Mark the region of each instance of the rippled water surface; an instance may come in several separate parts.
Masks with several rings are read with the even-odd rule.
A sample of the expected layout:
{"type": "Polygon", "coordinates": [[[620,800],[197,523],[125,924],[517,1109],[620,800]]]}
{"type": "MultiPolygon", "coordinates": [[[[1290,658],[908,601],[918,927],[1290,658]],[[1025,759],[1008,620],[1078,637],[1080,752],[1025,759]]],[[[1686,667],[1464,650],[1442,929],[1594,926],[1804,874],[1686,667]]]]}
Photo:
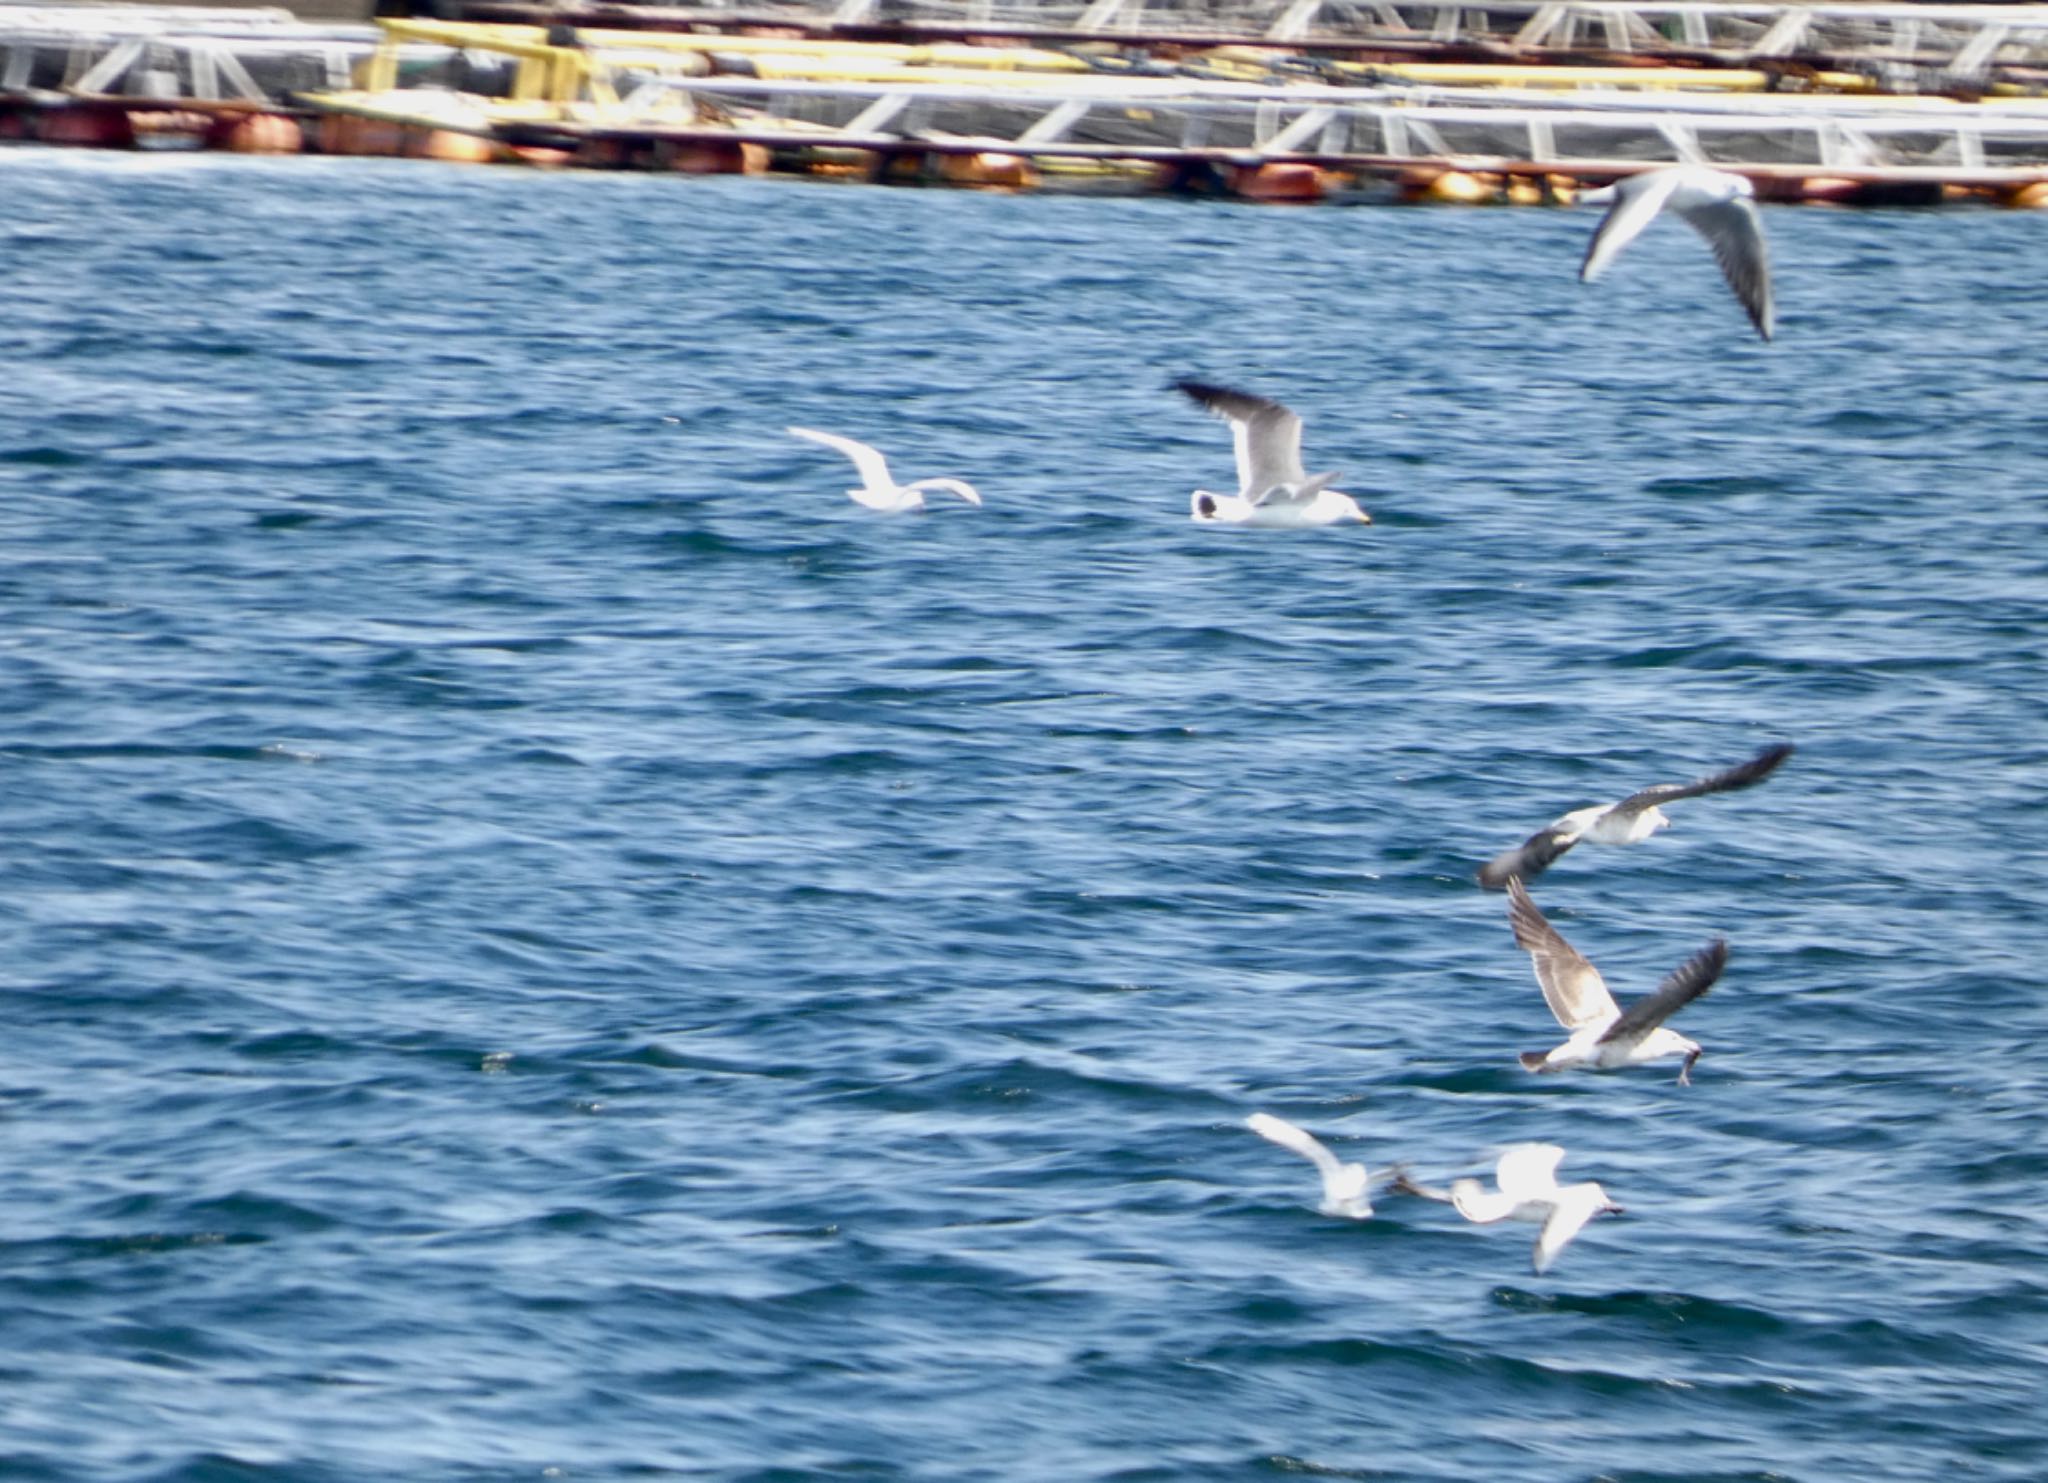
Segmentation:
{"type": "Polygon", "coordinates": [[[34,1481],[619,1478],[1643,1480],[2041,1478],[2048,1297],[2044,1151],[2048,278],[2038,216],[1770,210],[1781,336],[1760,345],[1683,226],[1662,222],[1594,289],[1574,280],[1591,212],[1280,209],[326,162],[16,152],[0,155],[0,936],[1,1474],[34,1481]],[[1764,788],[1680,805],[1655,841],[1566,855],[1536,894],[1627,998],[1719,934],[1731,966],[1679,1024],[1708,1048],[1697,1069],[1534,1078],[1514,1058],[1560,1038],[1475,863],[1566,808],[1725,766],[1782,737],[1800,751],[1764,788]],[[1311,1169],[1241,1127],[1260,1108],[1313,1127],[1348,1156],[1444,1179],[1540,1138],[1627,1206],[1534,1277],[1527,1226],[1483,1228],[1391,1195],[1366,1224],[1319,1216],[1311,1169]],[[1267,391],[1304,412],[1311,467],[1340,466],[1376,524],[1304,535],[1195,529],[1187,491],[1230,478],[1228,433],[1169,389],[1188,374],[1267,391]],[[875,441],[906,475],[965,474],[987,500],[892,520],[847,502],[845,462],[782,432],[796,422],[875,441]]]}

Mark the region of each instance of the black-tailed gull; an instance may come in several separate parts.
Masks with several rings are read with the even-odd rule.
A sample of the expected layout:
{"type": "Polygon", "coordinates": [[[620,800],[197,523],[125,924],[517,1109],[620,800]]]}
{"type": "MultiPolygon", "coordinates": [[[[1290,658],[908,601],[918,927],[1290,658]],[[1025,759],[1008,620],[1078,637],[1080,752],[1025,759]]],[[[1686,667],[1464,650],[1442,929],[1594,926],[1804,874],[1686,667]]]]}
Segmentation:
{"type": "Polygon", "coordinates": [[[1178,389],[1232,426],[1240,488],[1236,496],[1198,489],[1191,496],[1191,516],[1196,522],[1271,528],[1303,528],[1372,521],[1351,497],[1327,487],[1338,473],[1307,474],[1301,460],[1301,418],[1273,400],[1198,381],[1177,381],[1178,389]]]}

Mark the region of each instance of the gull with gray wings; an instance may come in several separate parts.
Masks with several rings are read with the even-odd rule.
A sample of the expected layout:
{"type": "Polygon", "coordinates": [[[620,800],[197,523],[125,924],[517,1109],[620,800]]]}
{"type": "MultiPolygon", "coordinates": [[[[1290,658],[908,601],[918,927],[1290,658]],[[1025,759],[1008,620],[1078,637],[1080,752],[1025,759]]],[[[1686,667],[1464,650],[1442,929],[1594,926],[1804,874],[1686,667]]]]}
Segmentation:
{"type": "Polygon", "coordinates": [[[1580,273],[1581,281],[1592,281],[1667,207],[1686,221],[1710,246],[1726,280],[1762,338],[1768,342],[1774,331],[1774,311],[1768,254],[1751,183],[1743,176],[1699,165],[1683,165],[1632,174],[1607,187],[1580,195],[1580,202],[1611,205],[1589,245],[1580,273]]]}

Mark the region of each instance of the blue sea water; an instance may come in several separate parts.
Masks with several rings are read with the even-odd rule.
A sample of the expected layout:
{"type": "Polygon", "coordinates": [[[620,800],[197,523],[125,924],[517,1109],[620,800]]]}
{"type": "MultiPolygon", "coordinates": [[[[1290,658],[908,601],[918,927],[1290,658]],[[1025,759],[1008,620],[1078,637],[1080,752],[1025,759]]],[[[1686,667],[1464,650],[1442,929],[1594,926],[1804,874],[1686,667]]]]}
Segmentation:
{"type": "Polygon", "coordinates": [[[2036,215],[1770,210],[1781,335],[1760,345],[1689,232],[1660,223],[1594,288],[1574,280],[1590,211],[1313,210],[321,161],[20,151],[0,154],[0,1005],[0,1476],[22,1480],[691,1479],[1151,1480],[2020,1480],[2045,1476],[2048,892],[2048,288],[2036,215]],[[1534,1078],[1514,1058],[1560,1039],[1476,863],[1566,808],[1723,767],[1780,738],[1800,750],[1764,788],[1681,804],[1654,841],[1566,855],[1536,896],[1626,999],[1720,934],[1729,971],[1677,1024],[1707,1046],[1689,1089],[1671,1070],[1534,1078]],[[1534,1277],[1527,1226],[1483,1228],[1394,1195],[1364,1224],[1320,1217],[1311,1169],[1241,1127],[1260,1108],[1308,1125],[1346,1156],[1443,1180],[1539,1138],[1626,1205],[1534,1277]],[[1195,529],[1187,491],[1230,478],[1228,434],[1169,388],[1192,374],[1281,396],[1377,523],[1315,534],[1195,529]],[[972,477],[987,505],[877,518],[845,500],[845,462],[783,433],[798,422],[885,447],[901,474],[972,477]]]}

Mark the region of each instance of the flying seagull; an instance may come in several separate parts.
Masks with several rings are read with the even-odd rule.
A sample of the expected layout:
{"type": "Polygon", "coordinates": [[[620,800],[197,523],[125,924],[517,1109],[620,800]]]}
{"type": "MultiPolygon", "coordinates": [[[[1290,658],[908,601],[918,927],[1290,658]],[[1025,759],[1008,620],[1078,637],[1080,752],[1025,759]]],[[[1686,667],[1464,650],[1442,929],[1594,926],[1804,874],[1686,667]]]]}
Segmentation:
{"type": "Polygon", "coordinates": [[[1607,187],[1579,195],[1580,202],[1612,205],[1589,244],[1580,275],[1582,281],[1593,281],[1663,208],[1674,210],[1708,242],[1729,285],[1763,339],[1768,342],[1773,334],[1774,314],[1767,250],[1750,180],[1742,176],[1699,165],[1680,165],[1630,175],[1607,187]]]}
{"type": "MultiPolygon", "coordinates": [[[[1496,1191],[1487,1191],[1476,1178],[1460,1178],[1452,1183],[1449,1199],[1461,1216],[1476,1223],[1489,1224],[1509,1219],[1537,1223],[1542,1226],[1533,1248],[1532,1264],[1535,1272],[1542,1275],[1593,1215],[1622,1212],[1623,1207],[1610,1200],[1598,1182],[1558,1185],[1555,1172],[1565,1153],[1560,1146],[1549,1144],[1521,1144],[1504,1151],[1496,1165],[1496,1191]]],[[[1416,1186],[1416,1193],[1429,1193],[1416,1186]]]]}
{"type": "Polygon", "coordinates": [[[1748,788],[1764,780],[1795,751],[1791,743],[1771,744],[1743,764],[1682,784],[1661,784],[1645,788],[1616,803],[1579,809],[1561,816],[1520,844],[1494,857],[1476,873],[1478,881],[1488,889],[1502,889],[1515,877],[1531,882],[1564,853],[1583,840],[1612,844],[1637,843],[1671,824],[1659,805],[1681,799],[1748,788]]]}
{"type": "Polygon", "coordinates": [[[1516,942],[1531,954],[1535,975],[1549,1007],[1570,1038],[1549,1052],[1524,1052],[1519,1059],[1525,1070],[1550,1073],[1574,1068],[1603,1069],[1641,1064],[1667,1056],[1684,1055],[1678,1083],[1688,1086],[1690,1069],[1703,1052],[1700,1044],[1664,1027],[1664,1021],[1710,988],[1726,966],[1726,940],[1716,939],[1669,975],[1652,992],[1620,1010],[1597,969],[1564,939],[1536,907],[1518,878],[1509,882],[1509,916],[1516,942]]]}
{"type": "Polygon", "coordinates": [[[1240,488],[1236,496],[1197,489],[1191,497],[1191,516],[1196,522],[1275,528],[1303,528],[1345,523],[1372,523],[1353,498],[1327,487],[1338,475],[1333,471],[1309,476],[1302,465],[1300,449],[1302,423],[1298,415],[1276,401],[1198,381],[1182,380],[1175,383],[1182,392],[1232,426],[1240,488]]]}
{"type": "Polygon", "coordinates": [[[948,491],[977,506],[982,503],[978,492],[968,483],[954,478],[926,478],[904,485],[897,484],[889,472],[884,455],[873,447],[851,438],[792,425],[787,430],[790,434],[839,451],[853,461],[863,481],[861,487],[848,490],[849,496],[863,506],[883,512],[902,512],[922,509],[924,505],[923,491],[928,489],[948,491]]]}
{"type": "Polygon", "coordinates": [[[1372,1215],[1368,1172],[1363,1164],[1341,1162],[1324,1144],[1300,1127],[1265,1113],[1255,1113],[1246,1119],[1246,1125],[1262,1137],[1312,1161],[1321,1175],[1322,1189],[1321,1214],[1364,1220],[1372,1215]]]}

